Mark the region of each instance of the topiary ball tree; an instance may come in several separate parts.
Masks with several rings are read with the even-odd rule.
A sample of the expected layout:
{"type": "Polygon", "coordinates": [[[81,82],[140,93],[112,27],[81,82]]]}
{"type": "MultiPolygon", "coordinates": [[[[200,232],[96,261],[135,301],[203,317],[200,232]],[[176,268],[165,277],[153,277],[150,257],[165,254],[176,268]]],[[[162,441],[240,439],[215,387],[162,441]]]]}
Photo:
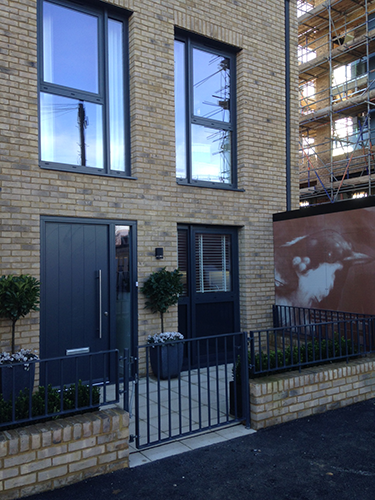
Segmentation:
{"type": "Polygon", "coordinates": [[[12,338],[11,349],[13,354],[15,351],[15,326],[18,319],[25,316],[32,310],[37,311],[39,303],[40,291],[40,282],[35,278],[29,275],[4,275],[0,277],[0,317],[12,320],[12,338]]]}
{"type": "Polygon", "coordinates": [[[182,276],[178,269],[171,271],[167,271],[165,267],[151,274],[142,287],[141,292],[145,295],[146,299],[145,308],[149,308],[154,313],[160,313],[161,323],[161,332],[164,333],[164,327],[163,316],[168,310],[170,306],[175,305],[178,301],[179,294],[183,292],[183,285],[181,280],[182,276]]]}

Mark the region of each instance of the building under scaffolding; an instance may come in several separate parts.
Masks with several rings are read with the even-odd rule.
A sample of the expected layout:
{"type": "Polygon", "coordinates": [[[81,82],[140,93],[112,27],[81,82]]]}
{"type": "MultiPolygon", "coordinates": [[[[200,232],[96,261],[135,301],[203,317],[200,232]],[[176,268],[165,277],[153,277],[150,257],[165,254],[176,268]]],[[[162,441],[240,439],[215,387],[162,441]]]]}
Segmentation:
{"type": "Polygon", "coordinates": [[[299,58],[300,124],[300,205],[331,203],[349,198],[368,196],[375,193],[375,0],[298,0],[299,41],[298,54],[299,58]]]}

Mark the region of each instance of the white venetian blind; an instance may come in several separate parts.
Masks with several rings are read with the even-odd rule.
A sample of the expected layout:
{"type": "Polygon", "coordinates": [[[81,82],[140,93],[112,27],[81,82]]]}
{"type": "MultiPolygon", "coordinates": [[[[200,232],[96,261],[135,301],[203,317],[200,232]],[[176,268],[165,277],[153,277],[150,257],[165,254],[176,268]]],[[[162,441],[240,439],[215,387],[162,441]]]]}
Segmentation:
{"type": "Polygon", "coordinates": [[[178,268],[182,275],[183,291],[181,295],[186,297],[187,293],[187,282],[188,260],[188,250],[187,246],[188,242],[188,231],[185,229],[178,229],[178,268]]]}
{"type": "Polygon", "coordinates": [[[222,234],[218,234],[196,233],[195,240],[196,268],[196,292],[201,293],[222,291],[221,292],[231,291],[231,239],[230,235],[222,234]]]}

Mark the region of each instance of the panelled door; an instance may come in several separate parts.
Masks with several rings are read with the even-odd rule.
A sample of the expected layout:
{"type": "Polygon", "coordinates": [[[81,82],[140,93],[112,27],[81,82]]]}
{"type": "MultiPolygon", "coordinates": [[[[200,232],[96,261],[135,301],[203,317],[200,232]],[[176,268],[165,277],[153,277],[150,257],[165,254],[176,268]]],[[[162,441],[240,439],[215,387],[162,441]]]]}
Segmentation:
{"type": "Polygon", "coordinates": [[[42,311],[44,323],[41,349],[43,357],[60,357],[79,350],[93,352],[110,349],[109,320],[109,250],[108,225],[58,222],[45,222],[42,289],[44,290],[42,311]]]}
{"type": "Polygon", "coordinates": [[[65,219],[42,218],[41,265],[41,357],[46,358],[67,356],[83,352],[96,352],[117,348],[131,347],[135,335],[133,321],[133,310],[135,305],[132,299],[135,282],[132,263],[135,251],[133,247],[131,225],[119,225],[114,222],[65,219]]]}
{"type": "Polygon", "coordinates": [[[184,293],[180,296],[178,309],[179,317],[179,331],[188,338],[212,336],[216,336],[220,334],[238,332],[240,327],[239,310],[238,255],[237,230],[233,228],[219,227],[181,226],[178,229],[178,266],[184,277],[184,293]]]}

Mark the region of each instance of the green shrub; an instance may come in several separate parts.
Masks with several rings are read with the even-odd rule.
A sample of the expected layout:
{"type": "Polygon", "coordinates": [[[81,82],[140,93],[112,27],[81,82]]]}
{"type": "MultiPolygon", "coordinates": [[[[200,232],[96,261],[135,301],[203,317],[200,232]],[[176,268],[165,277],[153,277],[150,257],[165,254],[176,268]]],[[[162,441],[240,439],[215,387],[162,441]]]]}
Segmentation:
{"type": "Polygon", "coordinates": [[[177,304],[179,296],[183,291],[182,274],[177,268],[173,271],[167,271],[165,267],[151,274],[142,286],[141,291],[146,296],[145,308],[150,308],[152,313],[160,313],[161,323],[161,332],[164,333],[164,315],[172,305],[177,304]]]}
{"type": "MultiPolygon", "coordinates": [[[[51,415],[48,419],[58,418],[61,410],[61,399],[63,410],[73,413],[77,413],[80,408],[84,408],[90,406],[90,386],[82,384],[80,379],[77,388],[78,392],[77,397],[78,401],[76,406],[76,385],[64,386],[63,391],[48,385],[47,390],[47,413],[51,415]]],[[[31,395],[31,410],[33,418],[41,417],[41,421],[47,419],[45,416],[46,392],[46,387],[40,386],[36,392],[31,395]]],[[[29,418],[29,390],[25,389],[19,393],[15,400],[15,420],[23,420],[29,418]]],[[[12,421],[12,401],[5,401],[2,394],[0,394],[0,424],[12,421]]],[[[100,389],[97,387],[92,387],[92,406],[98,407],[100,400],[100,389]]]]}
{"type": "Polygon", "coordinates": [[[0,318],[6,318],[12,321],[12,331],[11,352],[15,354],[15,326],[17,321],[22,317],[26,316],[31,311],[38,311],[40,292],[40,282],[35,278],[29,275],[4,275],[0,277],[0,318]]]}
{"type": "MultiPolygon", "coordinates": [[[[303,343],[298,349],[298,345],[285,348],[285,364],[283,350],[280,348],[275,351],[270,350],[268,355],[262,351],[255,356],[255,361],[254,372],[262,371],[262,373],[257,373],[253,374],[249,368],[249,377],[253,378],[267,375],[271,372],[280,371],[286,371],[294,369],[298,369],[298,366],[291,366],[299,364],[299,358],[301,363],[309,363],[309,366],[313,366],[341,354],[344,358],[347,355],[352,355],[357,353],[356,347],[350,339],[346,342],[344,336],[339,340],[336,336],[335,340],[322,340],[320,344],[316,339],[314,342],[303,343]]],[[[238,357],[235,368],[236,381],[241,381],[241,366],[240,357],[238,357]]],[[[248,361],[250,367],[252,363],[251,354],[249,350],[248,355],[248,361]]]]}

